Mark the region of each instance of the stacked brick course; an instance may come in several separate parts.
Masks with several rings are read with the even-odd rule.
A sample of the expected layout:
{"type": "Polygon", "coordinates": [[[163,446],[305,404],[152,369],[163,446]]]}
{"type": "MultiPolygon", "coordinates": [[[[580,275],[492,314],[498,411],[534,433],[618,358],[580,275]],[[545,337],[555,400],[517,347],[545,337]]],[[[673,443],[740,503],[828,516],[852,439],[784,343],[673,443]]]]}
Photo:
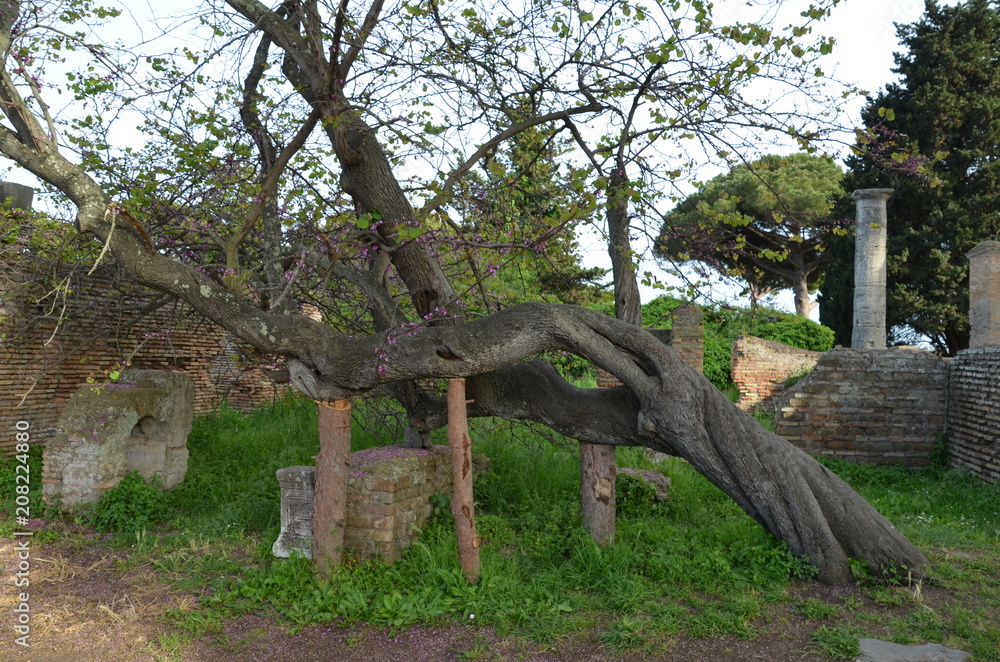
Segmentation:
{"type": "Polygon", "coordinates": [[[733,345],[732,354],[731,373],[733,381],[740,390],[739,408],[746,410],[769,405],[787,389],[785,385],[789,377],[813,369],[822,353],[796,348],[776,342],[749,336],[740,336],[733,345]]]}
{"type": "Polygon", "coordinates": [[[409,449],[396,446],[388,446],[351,453],[351,472],[348,483],[347,528],[345,532],[345,547],[352,558],[359,561],[380,558],[389,565],[398,560],[416,537],[417,528],[424,525],[434,512],[430,497],[436,494],[451,493],[450,449],[445,446],[435,446],[431,449],[409,449]]]}
{"type": "Polygon", "coordinates": [[[1000,345],[961,351],[951,363],[947,428],[952,465],[965,468],[985,481],[994,482],[1000,480],[1000,345]]]}
{"type": "Polygon", "coordinates": [[[669,345],[685,362],[699,372],[703,372],[704,362],[704,315],[700,308],[692,304],[688,304],[677,309],[673,313],[673,322],[669,345]]]}
{"type": "Polygon", "coordinates": [[[969,260],[969,295],[970,349],[1000,344],[1000,241],[984,241],[979,244],[966,255],[969,260]]]}
{"type": "Polygon", "coordinates": [[[926,351],[912,348],[893,348],[884,350],[835,349],[823,354],[810,374],[779,398],[776,432],[804,450],[813,454],[839,457],[857,462],[881,464],[902,464],[914,467],[926,466],[937,435],[944,431],[947,407],[948,361],[926,351]]]}
{"type": "MultiPolygon", "coordinates": [[[[107,371],[129,358],[135,368],[177,370],[187,373],[195,382],[195,414],[209,413],[225,398],[233,408],[244,410],[282,395],[286,387],[273,384],[259,369],[242,365],[232,340],[224,330],[205,321],[186,306],[178,303],[166,304],[133,324],[129,324],[135,311],[124,313],[114,303],[124,301],[137,310],[154,299],[149,293],[139,292],[125,296],[129,288],[113,272],[76,281],[62,321],[54,315],[43,318],[25,330],[17,312],[0,318],[0,426],[12,430],[14,421],[27,421],[31,426],[33,443],[42,443],[51,438],[62,410],[75,391],[91,377],[105,380],[107,371]]],[[[0,451],[12,449],[13,436],[0,437],[0,451]]]]}

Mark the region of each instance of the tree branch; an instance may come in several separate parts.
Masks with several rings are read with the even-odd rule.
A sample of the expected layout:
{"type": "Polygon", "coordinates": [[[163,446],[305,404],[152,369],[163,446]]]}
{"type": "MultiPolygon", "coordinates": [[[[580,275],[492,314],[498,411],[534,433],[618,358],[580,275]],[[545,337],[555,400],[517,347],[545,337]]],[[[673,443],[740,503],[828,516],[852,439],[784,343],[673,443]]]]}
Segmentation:
{"type": "MultiPolygon", "coordinates": [[[[338,71],[338,77],[342,80],[347,78],[354,63],[362,51],[367,40],[377,24],[384,4],[384,0],[374,0],[367,13],[364,21],[356,36],[355,44],[353,43],[341,62],[338,71]]],[[[345,0],[342,6],[346,6],[346,0],[345,0]]],[[[340,41],[334,42],[339,45],[340,41]]]]}
{"type": "Polygon", "coordinates": [[[598,112],[604,107],[591,103],[584,106],[558,111],[535,117],[517,123],[494,136],[479,147],[475,153],[449,174],[441,188],[435,196],[425,204],[417,214],[418,218],[425,217],[447,202],[455,185],[471,168],[500,144],[529,128],[552,121],[568,118],[578,114],[598,112]]]}

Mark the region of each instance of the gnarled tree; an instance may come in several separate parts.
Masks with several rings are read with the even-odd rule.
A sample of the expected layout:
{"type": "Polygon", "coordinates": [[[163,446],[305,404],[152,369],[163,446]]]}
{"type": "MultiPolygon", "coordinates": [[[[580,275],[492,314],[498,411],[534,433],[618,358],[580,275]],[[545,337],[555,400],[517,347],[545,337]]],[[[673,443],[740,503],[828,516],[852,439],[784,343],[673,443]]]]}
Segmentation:
{"type": "MultiPolygon", "coordinates": [[[[689,90],[707,105],[726,97],[740,80],[750,81],[762,65],[747,59],[759,48],[792,53],[792,42],[761,29],[712,27],[707,4],[663,3],[654,22],[639,7],[613,2],[604,15],[539,2],[517,16],[510,7],[408,3],[390,7],[377,0],[355,15],[346,1],[329,7],[315,0],[284,2],[273,10],[255,0],[226,0],[236,14],[219,33],[266,39],[302,108],[294,139],[256,144],[278,156],[263,158],[262,189],[244,211],[221,210],[213,231],[227,251],[212,250],[228,271],[220,272],[168,251],[156,205],[127,216],[93,169],[68,160],[49,127],[40,89],[15,56],[29,21],[13,20],[0,45],[9,56],[0,78],[0,103],[8,121],[0,131],[0,151],[66,196],[75,205],[78,230],[96,236],[133,279],[183,301],[260,352],[282,358],[290,383],[310,398],[327,403],[383,389],[405,404],[412,426],[427,430],[445,425],[445,403],[414,384],[426,378],[466,378],[469,415],[536,421],[583,443],[642,446],[684,457],[769,531],[812,562],[824,582],[851,582],[850,559],[864,559],[876,571],[892,566],[922,572],[927,560],[886,520],[827,468],[760,426],[651,335],[632,324],[574,306],[525,303],[475,319],[463,312],[461,294],[447,247],[455,244],[444,211],[455,185],[480,158],[520,131],[540,124],[599,118],[630,85],[623,79],[609,82],[611,64],[638,57],[657,64],[632,92],[649,93],[659,73],[688,66],[689,90]],[[346,282],[364,294],[372,320],[368,333],[352,333],[276,306],[264,302],[252,285],[251,241],[264,208],[297,167],[294,151],[309,148],[312,123],[327,140],[340,171],[339,188],[353,208],[342,232],[330,226],[282,236],[291,288],[301,271],[310,271],[309,294],[346,282]],[[456,144],[453,168],[428,183],[420,210],[413,206],[420,193],[406,190],[397,177],[400,145],[431,145],[431,138],[463,125],[474,126],[485,139],[469,152],[456,144]],[[750,50],[732,58],[739,80],[691,65],[699,50],[669,41],[688,26],[698,38],[727,35],[750,50]],[[618,377],[625,386],[598,390],[575,389],[539,356],[556,350],[584,357],[618,377]],[[586,40],[599,33],[600,21],[666,25],[653,44],[641,29],[638,42],[606,43],[600,61],[584,61],[586,40]],[[420,102],[446,88],[454,95],[428,111],[420,102]],[[404,93],[419,100],[415,111],[398,110],[404,93]]],[[[246,125],[260,131],[264,121],[246,116],[246,125]]],[[[609,184],[623,186],[622,173],[610,172],[609,184]]],[[[597,200],[593,191],[580,190],[581,200],[597,200]]],[[[685,94],[685,83],[679,82],[673,93],[685,94]]]]}

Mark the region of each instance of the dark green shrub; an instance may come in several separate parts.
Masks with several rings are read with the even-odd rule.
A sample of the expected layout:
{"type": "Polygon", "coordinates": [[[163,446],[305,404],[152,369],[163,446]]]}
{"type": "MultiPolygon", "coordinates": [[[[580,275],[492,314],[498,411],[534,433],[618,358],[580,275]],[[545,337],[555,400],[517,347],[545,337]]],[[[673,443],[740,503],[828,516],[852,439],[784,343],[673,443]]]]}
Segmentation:
{"type": "Polygon", "coordinates": [[[138,471],[132,471],[118,485],[100,497],[91,516],[91,525],[96,529],[102,531],[127,532],[137,532],[163,521],[172,514],[167,504],[167,495],[162,491],[160,478],[155,476],[147,482],[138,471]]]}
{"type": "Polygon", "coordinates": [[[724,339],[717,334],[706,331],[704,341],[703,373],[718,389],[723,390],[732,385],[731,374],[731,363],[732,341],[724,339]]]}
{"type": "Polygon", "coordinates": [[[754,335],[761,338],[781,343],[802,349],[814,351],[826,351],[832,348],[834,340],[834,330],[806,318],[794,315],[789,315],[779,319],[759,324],[754,335]]]}
{"type": "Polygon", "coordinates": [[[669,314],[686,303],[684,301],[667,295],[662,295],[642,306],[643,326],[651,328],[672,328],[672,321],[669,314]]]}

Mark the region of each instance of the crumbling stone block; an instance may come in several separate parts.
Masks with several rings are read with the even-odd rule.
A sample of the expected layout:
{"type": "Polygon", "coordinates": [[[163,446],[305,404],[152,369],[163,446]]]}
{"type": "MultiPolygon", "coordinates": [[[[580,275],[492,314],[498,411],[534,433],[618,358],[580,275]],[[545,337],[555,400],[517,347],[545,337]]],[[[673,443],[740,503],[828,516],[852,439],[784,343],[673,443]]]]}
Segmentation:
{"type": "Polygon", "coordinates": [[[191,378],[181,373],[158,371],[128,370],[119,382],[98,387],[81,387],[70,399],[59,421],[55,437],[46,444],[43,456],[43,498],[48,504],[57,501],[64,507],[96,502],[103,493],[113,488],[130,472],[138,471],[145,477],[159,476],[165,489],[170,489],[184,480],[188,462],[187,439],[192,427],[194,404],[194,388],[191,378]]]}
{"type": "Polygon", "coordinates": [[[279,536],[272,545],[272,552],[275,557],[290,558],[294,551],[307,558],[311,558],[312,521],[313,503],[315,491],[315,466],[292,466],[278,469],[276,473],[281,493],[280,521],[281,531],[279,536]]]}

